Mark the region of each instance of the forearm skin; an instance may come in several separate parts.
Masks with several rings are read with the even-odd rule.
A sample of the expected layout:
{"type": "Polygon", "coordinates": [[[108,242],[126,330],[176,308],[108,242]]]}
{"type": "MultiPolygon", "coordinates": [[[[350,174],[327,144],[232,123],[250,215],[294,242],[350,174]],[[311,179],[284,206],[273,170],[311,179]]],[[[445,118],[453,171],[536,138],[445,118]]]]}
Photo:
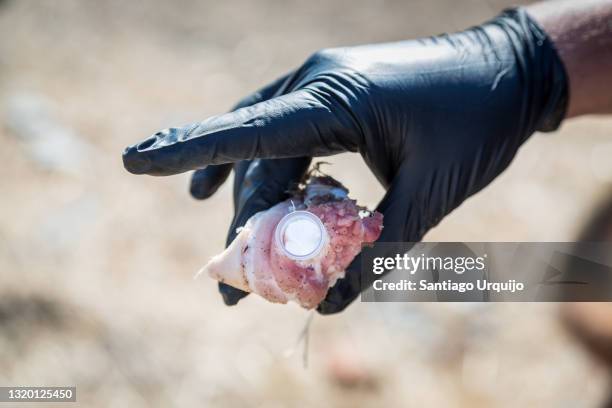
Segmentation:
{"type": "Polygon", "coordinates": [[[553,42],[565,66],[569,78],[570,98],[566,118],[589,114],[612,114],[612,0],[558,0],[537,3],[527,7],[527,11],[545,30],[553,42]]]}

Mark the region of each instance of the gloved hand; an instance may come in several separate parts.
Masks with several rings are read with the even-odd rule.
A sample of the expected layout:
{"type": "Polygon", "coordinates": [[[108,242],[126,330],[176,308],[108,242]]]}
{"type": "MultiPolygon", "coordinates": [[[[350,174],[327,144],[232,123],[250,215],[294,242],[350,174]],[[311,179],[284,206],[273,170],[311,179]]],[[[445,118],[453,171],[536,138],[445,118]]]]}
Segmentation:
{"type": "MultiPolygon", "coordinates": [[[[556,129],[564,116],[568,95],[568,85],[563,65],[545,33],[522,9],[506,12],[490,22],[463,32],[411,41],[325,50],[314,54],[297,70],[242,102],[239,109],[184,128],[167,129],[125,150],[123,158],[126,169],[134,174],[169,175],[195,169],[191,193],[201,198],[211,195],[227,176],[233,163],[236,173],[234,191],[236,213],[228,242],[233,238],[233,231],[255,213],[284,199],[288,184],[302,177],[312,157],[330,155],[347,151],[358,152],[387,191],[377,209],[384,214],[384,229],[379,241],[419,241],[425,233],[467,198],[487,185],[508,166],[521,144],[536,130],[549,131],[556,129]]],[[[342,279],[329,292],[319,311],[325,314],[341,311],[359,295],[362,285],[357,258],[342,279]]],[[[226,303],[235,303],[243,294],[223,288],[226,303]]]]}

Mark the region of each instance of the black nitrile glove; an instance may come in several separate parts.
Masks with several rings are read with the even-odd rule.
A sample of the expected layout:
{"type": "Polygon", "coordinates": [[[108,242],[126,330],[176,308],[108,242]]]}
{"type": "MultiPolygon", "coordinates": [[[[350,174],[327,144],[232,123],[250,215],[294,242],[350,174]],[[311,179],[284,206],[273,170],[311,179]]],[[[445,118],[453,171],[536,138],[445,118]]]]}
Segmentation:
{"type": "MultiPolygon", "coordinates": [[[[236,175],[234,189],[236,212],[228,242],[233,239],[235,227],[244,224],[250,216],[283,200],[289,183],[301,178],[312,157],[330,155],[346,151],[359,152],[387,191],[378,208],[384,215],[384,229],[379,241],[419,241],[425,233],[467,198],[487,185],[508,166],[522,143],[536,130],[551,131],[557,128],[564,115],[568,97],[568,85],[563,65],[546,34],[522,9],[506,12],[490,22],[460,33],[403,42],[326,50],[315,54],[300,68],[241,103],[242,108],[187,127],[165,130],[125,150],[123,158],[126,169],[135,174],[169,175],[195,169],[191,193],[201,198],[211,195],[227,176],[233,163],[236,175]]],[[[341,311],[359,295],[362,285],[357,257],[343,278],[329,292],[319,311],[325,314],[341,311]]],[[[228,305],[236,303],[244,293],[226,288],[221,290],[228,305]]]]}

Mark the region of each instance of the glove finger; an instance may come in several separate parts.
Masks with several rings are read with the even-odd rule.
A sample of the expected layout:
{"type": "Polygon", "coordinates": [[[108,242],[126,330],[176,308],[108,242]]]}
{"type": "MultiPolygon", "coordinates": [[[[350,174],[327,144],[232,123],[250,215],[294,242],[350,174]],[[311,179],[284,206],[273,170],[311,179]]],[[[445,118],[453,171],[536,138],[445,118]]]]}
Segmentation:
{"type": "MultiPolygon", "coordinates": [[[[206,199],[213,195],[224,182],[229,175],[233,166],[230,163],[218,165],[210,165],[203,169],[195,170],[192,176],[190,184],[190,192],[193,197],[197,199],[206,199]]],[[[238,102],[231,110],[235,110],[244,107],[252,105],[268,99],[282,92],[292,77],[293,73],[289,73],[281,77],[238,102]]]]}
{"type": "Polygon", "coordinates": [[[220,164],[258,158],[282,158],[329,155],[349,150],[356,152],[359,129],[354,118],[343,108],[338,110],[344,114],[337,114],[324,97],[307,89],[302,89],[297,91],[230,112],[184,128],[172,128],[160,132],[140,143],[127,148],[124,152],[123,159],[125,168],[134,174],[171,175],[213,164],[220,164]]]}
{"type": "Polygon", "coordinates": [[[237,304],[240,300],[249,295],[249,293],[221,282],[218,282],[218,289],[221,296],[225,305],[229,306],[233,306],[237,304]]]}
{"type": "MultiPolygon", "coordinates": [[[[238,102],[231,110],[233,111],[241,108],[255,104],[279,95],[285,92],[294,77],[295,70],[284,75],[238,102]]],[[[237,210],[237,198],[244,179],[244,177],[252,160],[243,160],[233,164],[234,172],[234,184],[233,193],[235,209],[235,213],[237,210]]]]}
{"type": "Polygon", "coordinates": [[[231,172],[233,165],[231,164],[224,164],[220,165],[212,165],[205,167],[207,168],[197,170],[193,173],[190,184],[190,194],[195,198],[201,200],[206,199],[212,196],[225,181],[231,172]]]}
{"type": "Polygon", "coordinates": [[[233,192],[234,212],[234,216],[239,210],[240,192],[241,192],[246,174],[253,160],[243,160],[245,161],[240,161],[234,164],[234,179],[233,192]]]}
{"type": "MultiPolygon", "coordinates": [[[[244,225],[250,217],[259,212],[267,209],[288,198],[288,189],[294,184],[300,181],[307,170],[311,160],[310,158],[298,158],[294,159],[283,159],[253,160],[245,171],[236,202],[237,209],[227,237],[227,246],[231,243],[237,234],[236,229],[244,225]]],[[[249,293],[219,283],[219,288],[225,303],[229,305],[234,305],[249,293]]]]}
{"type": "MultiPolygon", "coordinates": [[[[420,241],[427,230],[422,222],[422,215],[418,209],[422,207],[418,200],[418,188],[424,181],[415,167],[408,170],[400,171],[376,209],[384,215],[383,223],[384,227],[377,242],[400,242],[404,241],[413,242],[420,241]]],[[[359,296],[363,288],[367,287],[373,282],[362,282],[361,265],[361,254],[359,254],[347,268],[345,277],[339,280],[328,292],[325,299],[318,306],[317,311],[322,314],[334,314],[342,311],[359,296]]]]}
{"type": "MultiPolygon", "coordinates": [[[[238,213],[238,204],[240,191],[247,171],[252,161],[248,160],[241,161],[234,164],[234,188],[233,193],[234,201],[234,214],[238,213]]],[[[218,283],[218,288],[224,302],[228,306],[232,306],[237,304],[242,298],[246,297],[249,293],[233,287],[221,282],[218,283]]],[[[236,227],[234,227],[234,221],[232,221],[228,235],[226,246],[229,246],[233,238],[230,239],[231,232],[235,231],[236,227]]]]}

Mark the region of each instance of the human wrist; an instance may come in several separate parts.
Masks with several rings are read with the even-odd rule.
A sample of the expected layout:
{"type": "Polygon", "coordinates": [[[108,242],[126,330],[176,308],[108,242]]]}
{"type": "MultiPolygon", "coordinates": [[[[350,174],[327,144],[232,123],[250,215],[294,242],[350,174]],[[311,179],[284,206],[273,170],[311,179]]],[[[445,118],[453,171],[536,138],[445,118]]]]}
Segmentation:
{"type": "Polygon", "coordinates": [[[579,2],[568,0],[560,0],[537,3],[526,7],[527,13],[545,30],[558,52],[567,72],[570,97],[568,106],[567,117],[573,117],[587,114],[612,113],[612,95],[604,84],[611,82],[612,62],[612,0],[586,0],[579,2]]]}

